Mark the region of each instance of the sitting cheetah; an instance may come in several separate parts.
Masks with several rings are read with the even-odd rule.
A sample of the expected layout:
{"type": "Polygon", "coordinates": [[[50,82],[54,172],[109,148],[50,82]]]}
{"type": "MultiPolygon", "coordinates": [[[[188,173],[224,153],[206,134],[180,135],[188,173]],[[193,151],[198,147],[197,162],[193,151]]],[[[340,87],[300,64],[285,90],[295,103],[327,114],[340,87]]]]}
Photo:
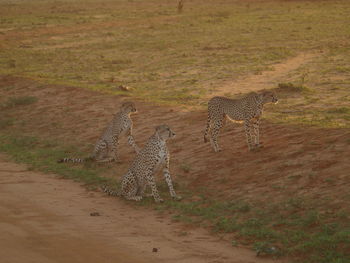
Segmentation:
{"type": "Polygon", "coordinates": [[[133,124],[130,115],[137,112],[134,103],[130,102],[126,102],[122,104],[119,112],[115,114],[114,118],[107,127],[98,141],[96,142],[94,150],[91,156],[87,158],[64,158],[57,161],[60,162],[84,162],[88,161],[105,162],[117,161],[118,157],[118,148],[119,138],[124,135],[128,136],[128,142],[134,149],[138,153],[139,149],[134,140],[132,133],[132,128],[133,124]]]}
{"type": "Polygon", "coordinates": [[[175,136],[175,133],[166,125],[162,125],[155,128],[155,133],[151,136],[143,149],[137,154],[128,171],[123,177],[121,183],[121,191],[119,192],[112,190],[106,187],[102,187],[103,191],[111,195],[123,196],[128,200],[140,201],[143,197],[146,190],[147,186],[151,187],[152,195],[156,203],[164,201],[160,197],[156,185],[154,176],[163,168],[163,173],[169,189],[171,197],[178,200],[182,197],[177,196],[174,190],[169,170],[169,166],[170,156],[166,144],[167,140],[175,136]]]}
{"type": "Polygon", "coordinates": [[[204,142],[207,142],[208,133],[210,132],[210,141],[215,153],[221,150],[218,144],[217,139],[220,130],[225,123],[227,117],[232,121],[243,122],[244,120],[247,140],[249,151],[262,146],[259,143],[259,123],[263,110],[264,103],[277,103],[278,100],[274,93],[270,91],[264,91],[260,93],[254,92],[241,99],[231,99],[223,97],[214,97],[208,101],[208,119],[204,137],[204,142]]]}

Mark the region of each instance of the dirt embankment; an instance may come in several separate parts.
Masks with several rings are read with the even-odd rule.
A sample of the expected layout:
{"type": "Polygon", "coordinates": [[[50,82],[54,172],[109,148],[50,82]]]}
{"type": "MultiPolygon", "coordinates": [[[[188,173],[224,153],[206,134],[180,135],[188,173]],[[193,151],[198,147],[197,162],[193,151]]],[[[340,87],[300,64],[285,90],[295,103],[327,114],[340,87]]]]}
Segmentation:
{"type": "Polygon", "coordinates": [[[166,215],[161,216],[153,211],[148,211],[142,208],[138,209],[131,207],[122,200],[108,197],[102,193],[90,192],[78,184],[68,180],[58,179],[51,175],[28,171],[25,166],[7,162],[4,156],[0,156],[0,262],[5,263],[41,263],[62,262],[87,263],[91,262],[110,263],[120,262],[125,263],[171,262],[182,263],[210,263],[252,263],[257,262],[262,263],[277,262],[272,260],[256,258],[253,252],[239,248],[234,248],[229,244],[212,236],[204,230],[196,229],[190,230],[178,223],[171,222],[166,215]],[[100,216],[91,216],[90,213],[98,213],[100,216]],[[154,247],[158,252],[153,252],[154,247]]]}
{"type": "MultiPolygon", "coordinates": [[[[206,194],[216,198],[230,200],[239,198],[271,202],[302,196],[312,198],[325,197],[335,204],[335,209],[346,205],[349,186],[350,164],[348,157],[350,151],[349,130],[343,129],[327,129],[304,127],[297,127],[290,125],[279,125],[263,120],[261,128],[261,138],[266,148],[258,152],[248,152],[242,125],[228,123],[218,139],[223,148],[221,153],[214,153],[208,144],[203,144],[203,137],[207,116],[206,112],[187,112],[177,108],[163,107],[135,100],[139,112],[132,117],[134,121],[134,134],[138,144],[142,145],[153,132],[155,126],[164,123],[169,125],[177,134],[176,138],[168,143],[172,158],[171,171],[175,180],[191,189],[206,189],[206,194]]],[[[0,81],[2,97],[19,96],[35,96],[39,100],[30,106],[30,111],[25,107],[19,107],[7,113],[8,117],[24,120],[21,128],[26,133],[53,138],[59,142],[80,145],[85,144],[86,154],[92,149],[94,143],[121,103],[130,98],[113,96],[73,87],[50,85],[44,85],[25,79],[2,77],[0,81]]],[[[121,146],[122,163],[115,166],[115,176],[121,176],[126,170],[134,154],[132,150],[124,141],[121,146]]],[[[283,104],[283,99],[279,103],[283,104]]]]}

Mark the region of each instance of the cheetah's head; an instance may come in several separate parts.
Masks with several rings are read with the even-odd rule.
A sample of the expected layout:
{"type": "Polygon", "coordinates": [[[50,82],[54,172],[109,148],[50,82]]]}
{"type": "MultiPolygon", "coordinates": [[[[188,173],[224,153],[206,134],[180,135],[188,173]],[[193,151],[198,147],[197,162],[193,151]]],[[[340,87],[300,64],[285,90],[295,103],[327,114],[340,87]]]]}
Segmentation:
{"type": "Polygon", "coordinates": [[[161,125],[154,128],[156,129],[156,133],[158,133],[158,134],[162,139],[167,140],[167,139],[175,137],[176,134],[170,129],[168,125],[161,125]]]}
{"type": "Polygon", "coordinates": [[[126,111],[132,113],[136,113],[137,111],[137,110],[134,103],[132,102],[124,102],[121,107],[122,112],[123,111],[126,111]]]}
{"type": "Polygon", "coordinates": [[[262,93],[263,103],[274,103],[274,104],[278,103],[278,99],[275,93],[270,91],[265,91],[263,92],[262,93]]]}

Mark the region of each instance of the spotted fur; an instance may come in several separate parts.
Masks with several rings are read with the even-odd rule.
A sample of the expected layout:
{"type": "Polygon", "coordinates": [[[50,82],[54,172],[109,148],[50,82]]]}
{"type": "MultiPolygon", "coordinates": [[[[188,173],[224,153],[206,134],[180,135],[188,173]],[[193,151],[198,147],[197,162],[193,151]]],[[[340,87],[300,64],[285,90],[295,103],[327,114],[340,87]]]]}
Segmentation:
{"type": "Polygon", "coordinates": [[[132,132],[133,123],[131,119],[130,115],[137,112],[135,105],[131,102],[126,102],[122,104],[119,112],[115,114],[114,118],[112,120],[96,143],[92,155],[86,158],[64,158],[57,161],[61,163],[64,162],[74,162],[76,163],[89,161],[104,162],[118,161],[118,146],[120,137],[124,136],[128,136],[128,142],[134,149],[137,153],[139,149],[135,142],[132,132]]]}
{"type": "Polygon", "coordinates": [[[161,170],[163,170],[163,174],[167,183],[171,197],[175,199],[181,199],[176,194],[174,190],[169,170],[169,166],[170,156],[166,144],[167,140],[174,137],[175,133],[166,125],[156,126],[155,133],[150,137],[145,146],[137,155],[133,161],[127,173],[123,177],[121,181],[121,190],[120,192],[112,190],[106,186],[101,189],[111,195],[122,196],[128,200],[140,201],[144,197],[147,186],[150,186],[152,192],[151,197],[152,195],[156,203],[164,201],[160,197],[156,185],[154,176],[161,170]]]}
{"type": "Polygon", "coordinates": [[[274,93],[270,91],[264,91],[260,93],[254,92],[240,99],[232,99],[224,97],[214,97],[208,101],[208,116],[207,125],[204,136],[204,142],[208,142],[208,135],[210,132],[210,141],[215,153],[221,150],[218,144],[217,139],[220,130],[224,125],[227,117],[229,120],[237,122],[244,122],[247,141],[249,150],[261,147],[259,140],[259,125],[263,110],[263,106],[267,103],[277,103],[278,99],[274,93]]]}

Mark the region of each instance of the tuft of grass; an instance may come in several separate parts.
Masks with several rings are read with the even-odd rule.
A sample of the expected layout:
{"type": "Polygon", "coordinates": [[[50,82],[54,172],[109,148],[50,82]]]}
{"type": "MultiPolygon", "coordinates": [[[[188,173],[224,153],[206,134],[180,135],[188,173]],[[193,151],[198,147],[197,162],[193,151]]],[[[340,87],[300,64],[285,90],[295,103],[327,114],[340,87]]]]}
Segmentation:
{"type": "Polygon", "coordinates": [[[186,173],[189,173],[191,170],[191,166],[189,164],[183,163],[185,164],[181,164],[180,166],[182,170],[186,173]]]}
{"type": "Polygon", "coordinates": [[[290,92],[310,92],[310,89],[307,87],[303,85],[298,85],[291,83],[279,83],[278,85],[278,89],[283,92],[283,91],[290,92]]]}
{"type": "Polygon", "coordinates": [[[4,129],[8,127],[13,125],[14,121],[14,120],[10,118],[5,118],[7,119],[0,119],[0,129],[4,129]]]}
{"type": "Polygon", "coordinates": [[[327,113],[334,114],[350,114],[350,107],[335,107],[337,108],[332,108],[326,111],[327,113]]]}
{"type": "Polygon", "coordinates": [[[37,97],[29,96],[21,96],[19,97],[11,97],[6,100],[8,101],[6,101],[0,105],[0,108],[4,110],[7,109],[13,108],[13,107],[29,105],[34,103],[37,102],[38,98],[37,97]]]}

